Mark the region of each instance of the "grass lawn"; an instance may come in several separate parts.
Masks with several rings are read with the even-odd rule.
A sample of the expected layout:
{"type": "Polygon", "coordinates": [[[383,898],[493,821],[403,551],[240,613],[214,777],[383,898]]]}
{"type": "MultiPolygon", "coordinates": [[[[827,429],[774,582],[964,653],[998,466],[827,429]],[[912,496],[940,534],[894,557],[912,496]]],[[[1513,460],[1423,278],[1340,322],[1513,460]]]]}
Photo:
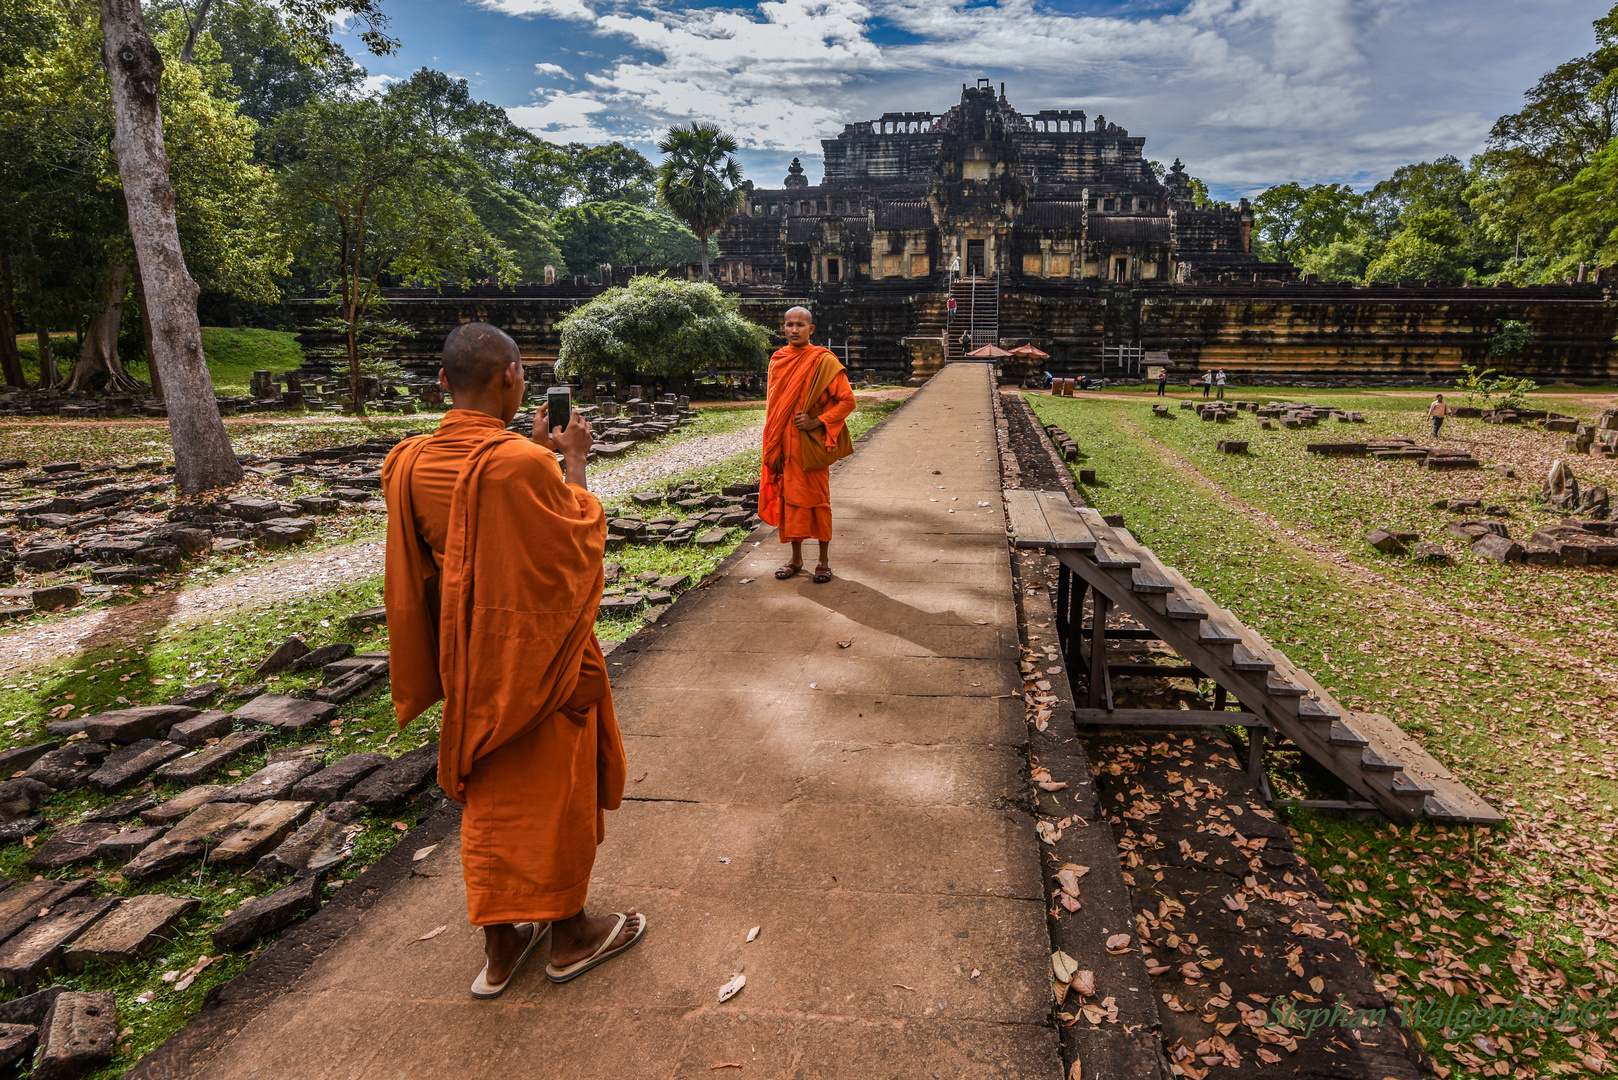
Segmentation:
{"type": "MultiPolygon", "coordinates": [[[[1430,473],[1404,462],[1307,456],[1303,443],[1350,435],[1336,430],[1260,431],[1250,414],[1231,424],[1205,423],[1174,407],[1168,420],[1151,416],[1151,394],[1062,398],[1029,395],[1037,416],[1072,433],[1100,482],[1080,490],[1102,512],[1120,513],[1140,540],[1289,655],[1350,707],[1389,714],[1478,793],[1497,797],[1512,823],[1499,831],[1393,825],[1316,811],[1285,810],[1303,855],[1323,874],[1388,988],[1404,1000],[1486,1007],[1526,998],[1542,1010],[1589,1005],[1598,1024],[1471,1032],[1417,1025],[1445,1075],[1593,1075],[1611,1053],[1618,883],[1613,846],[1618,830],[1618,751],[1611,736],[1618,717],[1618,569],[1503,566],[1482,561],[1441,531],[1452,515],[1430,507],[1438,498],[1472,496],[1511,506],[1514,536],[1555,520],[1524,497],[1538,488],[1541,465],[1558,455],[1562,437],[1533,428],[1451,421],[1443,441],[1471,448],[1484,462],[1516,468],[1515,480],[1498,472],[1430,473]],[[1375,526],[1412,529],[1451,548],[1453,566],[1429,569],[1369,549],[1362,535],[1375,526]],[[1249,439],[1248,457],[1219,454],[1220,438],[1249,439]]],[[[1369,423],[1351,427],[1353,439],[1404,433],[1424,442],[1425,393],[1383,400],[1379,393],[1263,390],[1227,392],[1227,398],[1304,400],[1365,410],[1369,423]]],[[[1318,770],[1276,764],[1271,778],[1284,794],[1328,795],[1318,770]]],[[[1601,393],[1535,395],[1546,407],[1586,417],[1602,407],[1601,393]]],[[[1582,483],[1618,486],[1618,463],[1582,458],[1573,461],[1582,483]]]]}
{"type": "MultiPolygon", "coordinates": [[[[242,396],[249,392],[253,370],[270,370],[276,374],[298,368],[303,362],[303,352],[292,332],[251,328],[201,327],[202,344],[216,392],[226,396],[242,396]]],[[[18,336],[17,341],[25,376],[36,383],[39,376],[39,359],[37,341],[32,334],[18,336]]],[[[149,372],[144,361],[126,363],[126,369],[136,379],[149,383],[149,372]]],[[[74,334],[52,334],[54,342],[75,342],[74,334]]]]}

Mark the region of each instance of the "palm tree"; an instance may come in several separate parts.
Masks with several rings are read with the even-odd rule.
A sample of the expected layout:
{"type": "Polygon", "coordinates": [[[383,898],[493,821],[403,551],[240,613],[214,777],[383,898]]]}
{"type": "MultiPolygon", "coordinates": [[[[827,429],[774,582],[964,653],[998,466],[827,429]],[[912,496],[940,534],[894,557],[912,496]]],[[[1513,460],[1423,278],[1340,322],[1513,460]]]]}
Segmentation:
{"type": "Polygon", "coordinates": [[[736,140],[716,127],[693,122],[689,128],[674,127],[656,147],[666,157],[658,170],[657,193],[670,211],[690,229],[700,242],[703,279],[710,278],[709,238],[736,208],[739,202],[741,177],[740,165],[732,155],[739,149],[736,140]]]}

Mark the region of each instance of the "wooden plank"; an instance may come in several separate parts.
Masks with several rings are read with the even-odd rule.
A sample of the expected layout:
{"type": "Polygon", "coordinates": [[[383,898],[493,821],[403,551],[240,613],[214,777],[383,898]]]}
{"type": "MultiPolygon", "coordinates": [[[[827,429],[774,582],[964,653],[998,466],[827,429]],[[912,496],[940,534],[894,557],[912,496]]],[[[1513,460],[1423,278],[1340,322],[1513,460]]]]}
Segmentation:
{"type": "Polygon", "coordinates": [[[1266,672],[1265,691],[1273,696],[1303,698],[1308,692],[1304,687],[1287,677],[1284,673],[1277,671],[1266,672]]]}
{"type": "Polygon", "coordinates": [[[1451,770],[1447,769],[1385,715],[1371,713],[1352,713],[1352,719],[1356,727],[1367,736],[1384,756],[1390,754],[1405,765],[1404,771],[1435,790],[1426,800],[1426,816],[1434,822],[1497,825],[1505,823],[1507,818],[1475,793],[1451,770]]]}
{"type": "Polygon", "coordinates": [[[1012,531],[1016,537],[1015,546],[1019,548],[1051,547],[1055,545],[1055,538],[1047,521],[1037,491],[1012,489],[1004,491],[1008,516],[1012,531]]]}
{"type": "Polygon", "coordinates": [[[1037,495],[1054,540],[1051,547],[1084,551],[1094,550],[1097,541],[1064,491],[1038,491],[1037,495]]]}
{"type": "Polygon", "coordinates": [[[1243,643],[1238,642],[1233,648],[1233,666],[1240,671],[1267,671],[1274,670],[1276,664],[1267,657],[1255,654],[1243,643]]]}
{"type": "Polygon", "coordinates": [[[1198,633],[1199,641],[1206,646],[1234,645],[1242,640],[1240,633],[1232,626],[1222,611],[1209,611],[1208,617],[1201,623],[1198,633]]]}
{"type": "Polygon", "coordinates": [[[1253,713],[1242,711],[1181,710],[1169,709],[1073,709],[1074,723],[1084,726],[1236,726],[1255,728],[1269,728],[1269,722],[1253,713]]]}
{"type": "Polygon", "coordinates": [[[1093,561],[1104,569],[1133,569],[1141,564],[1121,543],[1111,527],[1107,525],[1100,514],[1091,507],[1075,507],[1076,512],[1097,543],[1091,554],[1093,561]]]}
{"type": "Polygon", "coordinates": [[[1187,593],[1177,587],[1174,592],[1166,596],[1167,616],[1172,619],[1186,621],[1207,619],[1208,611],[1187,593]]]}

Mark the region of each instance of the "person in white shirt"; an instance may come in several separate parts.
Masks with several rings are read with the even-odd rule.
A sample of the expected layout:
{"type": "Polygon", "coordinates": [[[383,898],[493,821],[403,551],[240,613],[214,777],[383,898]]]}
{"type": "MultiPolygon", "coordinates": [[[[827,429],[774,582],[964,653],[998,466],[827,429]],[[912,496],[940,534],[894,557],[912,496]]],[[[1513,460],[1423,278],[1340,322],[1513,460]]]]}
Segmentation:
{"type": "Polygon", "coordinates": [[[1432,420],[1432,436],[1436,438],[1445,419],[1449,414],[1449,407],[1446,403],[1443,394],[1439,393],[1428,407],[1427,414],[1432,420]]]}

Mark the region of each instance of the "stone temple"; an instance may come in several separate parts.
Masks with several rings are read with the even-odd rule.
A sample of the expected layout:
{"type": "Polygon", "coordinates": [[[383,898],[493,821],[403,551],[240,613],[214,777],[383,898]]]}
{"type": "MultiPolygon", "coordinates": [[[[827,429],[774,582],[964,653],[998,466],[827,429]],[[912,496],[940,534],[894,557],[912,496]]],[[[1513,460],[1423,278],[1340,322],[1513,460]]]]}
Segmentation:
{"type": "Polygon", "coordinates": [[[1250,251],[1252,212],[1244,199],[1237,208],[1196,208],[1185,169],[1178,160],[1161,180],[1144,155],[1145,141],[1099,115],[1092,120],[1083,111],[1047,110],[1023,115],[984,78],[963,88],[960,103],[941,114],[908,111],[846,126],[838,136],[823,140],[824,178],[811,186],[796,158],[780,189],[747,188],[742,208],[719,233],[718,276],[728,282],[788,285],[931,281],[953,267],[958,277],[1122,285],[1215,279],[1229,273],[1289,277],[1287,267],[1262,264],[1250,251]]]}
{"type": "MultiPolygon", "coordinates": [[[[744,184],[741,205],[717,234],[716,279],[751,319],[778,331],[785,308],[805,304],[816,316],[816,343],[829,344],[852,370],[889,382],[919,381],[972,348],[1030,344],[1050,355],[1038,365],[1057,376],[1137,377],[1162,364],[1176,381],[1222,366],[1235,381],[1299,386],[1359,384],[1448,385],[1466,364],[1488,367],[1490,338],[1507,319],[1529,323],[1536,336],[1512,370],[1540,381],[1603,383],[1618,379],[1618,290],[1611,281],[1520,287],[1420,282],[1330,282],[1301,277],[1290,264],[1264,262],[1251,251],[1253,216],[1248,204],[1197,207],[1186,170],[1177,160],[1160,174],[1147,157],[1146,141],[1103,117],[1076,110],[1017,111],[1001,87],[979,78],[948,111],[889,113],[822,140],[824,175],[813,185],[796,159],[778,189],[744,184]]],[[[386,289],[392,313],[418,331],[393,347],[392,356],[426,376],[436,371],[444,335],[464,321],[487,320],[510,330],[528,363],[543,371],[559,355],[559,321],[570,309],[641,272],[697,276],[697,267],[574,267],[575,277],[522,285],[386,289]]],[[[309,348],[337,344],[324,323],[327,299],[294,300],[309,348]]],[[[1007,364],[1002,373],[1014,382],[1040,372],[1007,364]]]]}

